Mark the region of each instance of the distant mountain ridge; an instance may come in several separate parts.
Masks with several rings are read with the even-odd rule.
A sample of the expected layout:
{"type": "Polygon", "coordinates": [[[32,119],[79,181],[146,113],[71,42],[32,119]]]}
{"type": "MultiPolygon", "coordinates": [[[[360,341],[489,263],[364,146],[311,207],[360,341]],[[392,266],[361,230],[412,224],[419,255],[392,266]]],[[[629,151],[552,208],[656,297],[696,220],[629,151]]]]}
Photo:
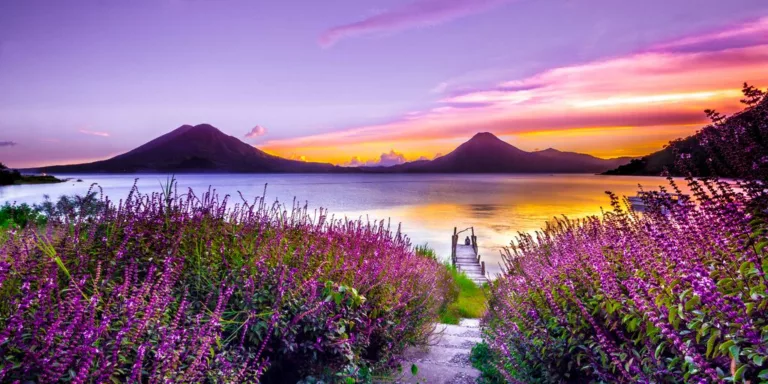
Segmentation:
{"type": "Polygon", "coordinates": [[[50,173],[136,173],[140,172],[187,173],[197,172],[240,173],[348,173],[352,172],[371,173],[601,173],[629,162],[631,158],[603,159],[584,154],[547,149],[542,151],[527,152],[517,148],[488,132],[479,133],[446,155],[432,160],[421,160],[388,167],[341,167],[325,163],[316,163],[291,160],[268,154],[232,136],[227,135],[209,124],[184,125],[123,154],[105,160],[82,164],[41,167],[34,170],[50,173]]]}
{"type": "Polygon", "coordinates": [[[488,132],[483,132],[477,134],[448,154],[429,161],[419,161],[398,165],[382,171],[406,172],[411,173],[600,173],[629,162],[631,158],[602,159],[589,155],[571,152],[563,152],[550,148],[542,151],[528,152],[519,149],[488,132]]]}

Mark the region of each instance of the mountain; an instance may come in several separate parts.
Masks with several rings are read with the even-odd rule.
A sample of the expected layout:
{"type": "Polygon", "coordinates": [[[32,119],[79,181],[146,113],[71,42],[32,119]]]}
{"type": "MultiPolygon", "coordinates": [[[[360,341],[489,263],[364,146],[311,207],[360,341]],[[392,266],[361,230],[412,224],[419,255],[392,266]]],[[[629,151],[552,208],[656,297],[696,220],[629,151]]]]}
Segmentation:
{"type": "Polygon", "coordinates": [[[376,170],[380,172],[443,173],[599,173],[629,162],[631,158],[602,159],[589,155],[570,152],[562,152],[551,148],[543,151],[527,152],[517,148],[503,141],[491,133],[485,132],[477,134],[448,154],[430,161],[417,161],[376,170]]]}
{"type": "Polygon", "coordinates": [[[39,168],[40,172],[55,173],[123,173],[146,172],[218,172],[251,173],[292,172],[331,172],[340,168],[330,164],[306,162],[290,160],[268,154],[247,144],[232,136],[227,135],[209,124],[201,124],[196,126],[184,125],[141,146],[125,153],[106,160],[82,164],[51,166],[39,168]]]}
{"type": "Polygon", "coordinates": [[[50,173],[133,173],[141,172],[182,173],[190,172],[233,173],[310,173],[333,172],[400,173],[601,173],[628,162],[629,158],[601,159],[589,155],[550,149],[534,152],[526,152],[507,143],[490,133],[479,133],[447,155],[431,160],[416,161],[389,167],[364,167],[360,168],[340,167],[329,164],[294,161],[271,155],[222,132],[208,123],[194,126],[185,125],[125,153],[106,160],[83,164],[51,166],[39,168],[34,171],[50,173]]]}
{"type": "Polygon", "coordinates": [[[599,158],[589,155],[580,153],[560,151],[552,148],[549,148],[545,150],[535,152],[533,153],[548,157],[559,160],[557,161],[570,162],[582,166],[597,169],[605,169],[605,167],[614,168],[628,163],[634,159],[633,157],[620,157],[607,159],[599,158]]]}

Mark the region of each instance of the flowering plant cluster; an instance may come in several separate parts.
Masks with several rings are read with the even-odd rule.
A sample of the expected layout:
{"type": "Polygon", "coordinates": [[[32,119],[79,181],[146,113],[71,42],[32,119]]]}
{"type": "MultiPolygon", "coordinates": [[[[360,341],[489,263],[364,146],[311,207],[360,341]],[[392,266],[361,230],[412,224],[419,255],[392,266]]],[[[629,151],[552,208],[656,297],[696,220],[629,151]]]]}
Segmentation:
{"type": "MultiPolygon", "coordinates": [[[[768,179],[765,142],[768,136],[765,94],[745,85],[746,111],[727,119],[709,110],[714,123],[700,133],[713,170],[729,169],[740,181],[728,183],[717,179],[686,179],[693,194],[678,201],[665,190],[645,196],[649,211],[639,215],[611,194],[613,211],[581,220],[557,220],[535,235],[521,234],[504,256],[505,274],[493,284],[488,313],[484,320],[487,325],[485,338],[490,347],[496,370],[510,382],[545,383],[570,382],[653,383],[768,382],[768,294],[766,275],[768,268],[768,192],[765,187],[768,179]]],[[[681,192],[670,178],[671,189],[681,192]]]]}
{"type": "Polygon", "coordinates": [[[150,195],[139,194],[135,187],[125,200],[115,203],[105,198],[98,213],[64,216],[39,229],[33,226],[0,234],[0,382],[254,382],[296,382],[308,377],[353,381],[371,377],[373,370],[396,365],[397,354],[409,345],[425,341],[445,297],[445,268],[434,260],[415,254],[407,238],[382,224],[334,219],[326,211],[308,212],[307,207],[267,204],[263,198],[234,204],[210,191],[200,196],[177,193],[173,187],[150,195]]]}
{"type": "Polygon", "coordinates": [[[751,381],[768,380],[768,296],[765,273],[768,268],[765,212],[756,214],[748,210],[745,198],[733,191],[727,183],[689,180],[699,205],[689,201],[679,205],[661,195],[655,203],[667,205],[665,209],[640,215],[624,210],[617,198],[613,197],[614,210],[601,218],[594,217],[575,221],[559,220],[534,236],[521,234],[516,245],[504,256],[507,274],[493,285],[488,316],[488,342],[499,359],[499,371],[506,373],[508,381],[537,382],[690,382],[751,381]]]}

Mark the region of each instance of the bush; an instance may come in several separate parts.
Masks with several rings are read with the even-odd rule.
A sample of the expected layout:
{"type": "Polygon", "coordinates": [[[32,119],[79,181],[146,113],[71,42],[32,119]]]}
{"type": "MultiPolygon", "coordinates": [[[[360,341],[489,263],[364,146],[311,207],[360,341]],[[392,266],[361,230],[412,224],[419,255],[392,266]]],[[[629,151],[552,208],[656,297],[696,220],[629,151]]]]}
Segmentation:
{"type": "Polygon", "coordinates": [[[50,218],[63,221],[74,221],[80,218],[88,220],[103,210],[106,203],[98,198],[98,193],[92,190],[93,185],[85,195],[60,196],[55,203],[51,200],[49,195],[43,195],[44,199],[42,203],[33,205],[35,209],[50,218]]]}
{"type": "Polygon", "coordinates": [[[407,239],[378,223],[332,220],[324,210],[314,217],[304,208],[266,204],[262,199],[232,205],[210,192],[198,197],[193,194],[177,195],[168,188],[164,194],[140,195],[135,189],[118,207],[105,200],[91,219],[49,223],[43,232],[27,229],[11,234],[0,249],[0,381],[143,382],[240,382],[245,381],[294,382],[310,376],[326,380],[369,380],[375,370],[396,366],[398,356],[407,346],[425,342],[445,298],[442,279],[444,268],[434,260],[416,255],[407,239]]]}
{"type": "Polygon", "coordinates": [[[575,221],[560,220],[535,236],[522,235],[505,258],[506,275],[492,287],[486,340],[500,360],[508,379],[532,383],[571,382],[711,382],[748,380],[753,383],[768,379],[768,297],[766,290],[768,228],[765,211],[751,212],[748,197],[735,193],[727,183],[689,180],[696,202],[686,201],[679,205],[660,195],[659,200],[648,201],[656,207],[642,216],[624,210],[616,197],[612,197],[614,210],[602,216],[575,221]]]}
{"type": "Polygon", "coordinates": [[[478,379],[478,383],[483,384],[501,384],[507,382],[501,374],[498,368],[494,365],[499,359],[486,343],[479,343],[472,347],[470,358],[473,367],[479,370],[482,376],[478,379]]]}
{"type": "Polygon", "coordinates": [[[22,179],[22,175],[16,170],[12,170],[5,168],[0,162],[0,186],[4,186],[11,185],[15,184],[17,181],[22,179]]]}
{"type": "Polygon", "coordinates": [[[6,202],[0,209],[0,229],[17,228],[24,228],[29,224],[33,224],[39,226],[44,225],[47,221],[47,217],[39,212],[40,211],[26,204],[17,205],[8,203],[6,202]]]}

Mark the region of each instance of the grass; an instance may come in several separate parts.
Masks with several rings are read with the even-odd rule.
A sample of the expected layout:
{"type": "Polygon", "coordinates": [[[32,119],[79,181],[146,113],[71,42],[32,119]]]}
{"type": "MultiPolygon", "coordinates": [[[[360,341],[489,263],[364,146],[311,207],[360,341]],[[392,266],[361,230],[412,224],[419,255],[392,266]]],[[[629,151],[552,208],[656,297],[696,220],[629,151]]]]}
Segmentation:
{"type": "Polygon", "coordinates": [[[480,371],[481,377],[477,379],[477,384],[500,384],[505,382],[504,378],[493,363],[498,359],[488,345],[484,342],[475,345],[471,350],[470,359],[472,366],[480,371]]]}
{"type": "Polygon", "coordinates": [[[445,307],[440,313],[440,322],[447,324],[458,324],[461,318],[479,318],[483,316],[487,307],[487,301],[485,288],[477,285],[463,273],[460,273],[454,266],[446,266],[459,291],[457,299],[445,307]]]}
{"type": "MultiPolygon", "coordinates": [[[[449,284],[453,287],[447,291],[453,291],[454,299],[439,312],[440,322],[446,324],[459,324],[460,318],[481,318],[485,313],[487,306],[487,302],[486,287],[481,287],[477,285],[463,273],[459,272],[454,266],[444,265],[450,278],[449,284]]],[[[428,244],[415,246],[414,250],[417,255],[437,261],[437,254],[428,244]]]]}

